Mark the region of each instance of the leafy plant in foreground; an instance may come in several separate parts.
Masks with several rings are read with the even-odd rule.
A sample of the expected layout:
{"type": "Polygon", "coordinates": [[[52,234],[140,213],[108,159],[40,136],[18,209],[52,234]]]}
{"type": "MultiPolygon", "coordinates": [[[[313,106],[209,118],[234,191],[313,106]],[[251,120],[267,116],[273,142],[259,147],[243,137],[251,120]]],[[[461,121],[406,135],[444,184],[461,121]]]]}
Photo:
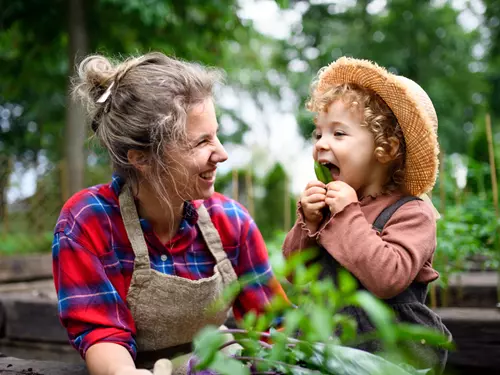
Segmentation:
{"type": "MultiPolygon", "coordinates": [[[[441,334],[426,328],[396,322],[393,311],[368,292],[358,290],[355,280],[347,272],[340,274],[337,287],[329,280],[317,281],[318,267],[305,265],[314,254],[305,252],[274,268],[279,278],[293,273],[293,283],[283,283],[293,305],[282,299],[273,300],[267,312],[258,316],[252,313],[247,314],[237,329],[220,330],[215,327],[207,327],[194,339],[195,359],[192,370],[208,374],[207,369],[213,370],[220,374],[333,374],[338,375],[387,374],[404,375],[433,373],[431,369],[417,370],[410,365],[414,361],[404,349],[404,342],[416,341],[430,345],[451,346],[441,334]],[[356,323],[354,319],[342,313],[342,309],[350,304],[363,308],[376,327],[376,332],[360,336],[356,334],[356,323]],[[375,355],[350,347],[372,339],[378,339],[386,350],[375,355]],[[281,318],[284,323],[279,329],[268,327],[281,318]]],[[[225,303],[237,294],[242,282],[257,282],[244,280],[225,291],[225,303]]]]}

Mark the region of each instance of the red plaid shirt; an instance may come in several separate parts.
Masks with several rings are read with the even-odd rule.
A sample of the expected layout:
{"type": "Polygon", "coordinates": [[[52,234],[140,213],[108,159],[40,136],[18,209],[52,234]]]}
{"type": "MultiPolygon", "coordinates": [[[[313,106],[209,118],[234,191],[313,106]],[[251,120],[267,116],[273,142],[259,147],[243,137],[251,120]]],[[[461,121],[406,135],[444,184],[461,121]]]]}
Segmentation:
{"type": "MultiPolygon", "coordinates": [[[[64,205],[55,228],[53,247],[53,266],[54,280],[59,302],[59,317],[69,336],[70,342],[84,358],[87,349],[96,342],[112,342],[125,346],[134,358],[137,351],[135,337],[136,330],[126,299],[133,271],[134,255],[121,218],[118,197],[124,180],[114,175],[111,184],[94,186],[76,194],[64,205]]],[[[261,312],[275,294],[285,295],[281,286],[274,276],[268,261],[268,254],[262,237],[255,223],[242,205],[216,192],[209,200],[185,202],[183,219],[178,232],[168,244],[164,245],[156,236],[146,219],[140,219],[148,248],[152,268],[160,272],[194,280],[212,276],[215,260],[208,249],[196,224],[198,217],[196,209],[201,203],[205,205],[220,236],[224,248],[238,276],[250,277],[254,282],[245,286],[233,304],[233,311],[237,320],[249,311],[261,312]]]]}

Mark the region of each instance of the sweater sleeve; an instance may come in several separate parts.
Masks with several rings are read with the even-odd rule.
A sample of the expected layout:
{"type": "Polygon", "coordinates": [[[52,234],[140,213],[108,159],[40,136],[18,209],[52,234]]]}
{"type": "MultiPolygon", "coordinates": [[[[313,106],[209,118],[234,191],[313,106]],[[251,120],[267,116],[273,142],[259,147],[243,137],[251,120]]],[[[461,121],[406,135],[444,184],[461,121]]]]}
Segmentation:
{"type": "Polygon", "coordinates": [[[294,254],[306,249],[316,248],[318,247],[317,238],[319,231],[313,233],[307,228],[301,206],[299,201],[297,208],[297,218],[295,223],[291,230],[287,233],[282,247],[282,251],[285,258],[288,258],[294,254]]]}
{"type": "Polygon", "coordinates": [[[436,227],[433,213],[428,205],[421,201],[412,201],[399,208],[393,215],[380,234],[374,230],[363,214],[358,202],[349,205],[344,210],[333,217],[319,234],[319,243],[344,267],[348,270],[371,292],[378,297],[384,299],[396,296],[408,287],[413,281],[428,259],[432,257],[436,247],[436,227]]]}

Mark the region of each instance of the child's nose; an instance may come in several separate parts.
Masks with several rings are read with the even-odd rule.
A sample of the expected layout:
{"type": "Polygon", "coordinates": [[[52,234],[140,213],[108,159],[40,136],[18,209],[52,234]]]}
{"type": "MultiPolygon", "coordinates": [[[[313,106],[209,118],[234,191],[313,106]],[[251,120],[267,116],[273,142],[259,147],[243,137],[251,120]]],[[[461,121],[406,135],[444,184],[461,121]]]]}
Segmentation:
{"type": "Polygon", "coordinates": [[[315,146],[315,147],[318,152],[321,151],[330,150],[330,145],[326,138],[327,137],[321,137],[320,139],[316,141],[315,146]]]}

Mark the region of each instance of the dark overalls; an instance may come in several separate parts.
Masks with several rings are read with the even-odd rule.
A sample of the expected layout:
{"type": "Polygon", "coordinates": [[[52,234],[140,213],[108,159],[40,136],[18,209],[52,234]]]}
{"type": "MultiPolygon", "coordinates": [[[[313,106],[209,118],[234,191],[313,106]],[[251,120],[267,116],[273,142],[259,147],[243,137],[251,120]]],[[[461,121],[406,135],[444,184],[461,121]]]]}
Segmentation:
{"type": "MultiPolygon", "coordinates": [[[[451,339],[451,334],[441,320],[439,316],[425,305],[425,301],[427,293],[427,284],[414,282],[405,290],[393,298],[381,300],[393,309],[399,322],[416,324],[436,329],[451,339]]],[[[440,348],[431,347],[419,342],[407,342],[402,348],[413,360],[411,364],[417,368],[434,368],[437,374],[441,374],[444,370],[447,359],[447,350],[440,348]]],[[[364,310],[355,306],[347,306],[340,312],[356,319],[358,325],[357,330],[358,335],[373,332],[375,328],[364,310]]],[[[318,260],[323,267],[319,279],[331,278],[336,283],[338,271],[343,268],[324,248],[320,247],[320,256],[318,260]]],[[[420,199],[413,196],[405,196],[383,210],[373,223],[373,228],[381,233],[385,225],[397,209],[407,202],[420,199]]],[[[381,343],[374,339],[356,346],[356,348],[373,353],[379,352],[383,349],[381,343]]],[[[359,289],[366,290],[358,281],[359,289]]]]}

